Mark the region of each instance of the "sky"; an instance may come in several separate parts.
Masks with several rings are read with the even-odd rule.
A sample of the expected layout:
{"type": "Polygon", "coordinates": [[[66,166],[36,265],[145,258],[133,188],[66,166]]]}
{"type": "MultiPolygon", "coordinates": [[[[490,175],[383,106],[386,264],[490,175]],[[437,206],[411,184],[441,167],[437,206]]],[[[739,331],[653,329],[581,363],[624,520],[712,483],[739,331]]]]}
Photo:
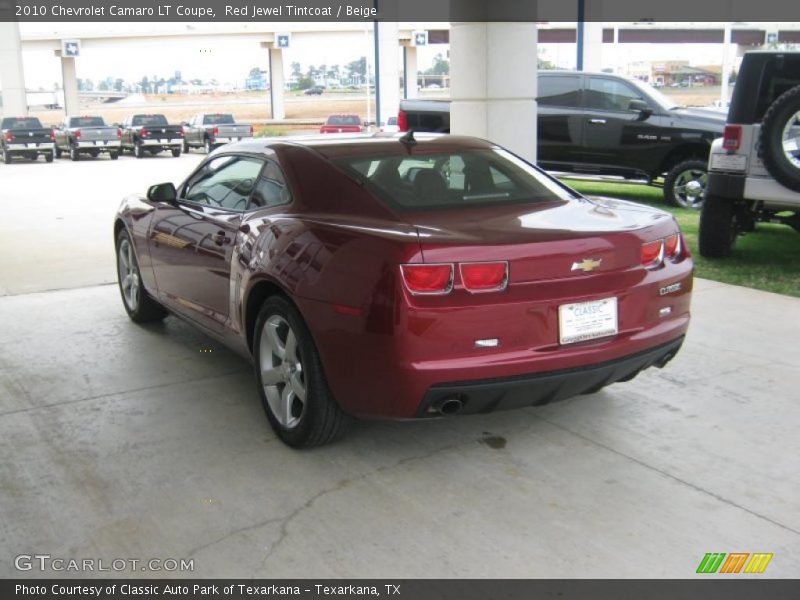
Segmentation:
{"type": "MultiPolygon", "coordinates": [[[[179,70],[185,80],[197,78],[241,85],[252,67],[267,68],[267,54],[255,41],[231,36],[223,46],[188,37],[179,40],[136,42],[134,47],[121,44],[105,44],[101,47],[86,44],[77,62],[78,77],[98,80],[110,76],[131,82],[155,75],[168,78],[179,70]]],[[[285,70],[288,74],[291,62],[301,62],[304,71],[309,64],[343,65],[364,55],[373,56],[371,24],[365,23],[365,34],[343,33],[295,35],[290,50],[285,51],[285,70]]],[[[625,44],[622,51],[603,45],[603,66],[617,69],[632,56],[639,60],[687,60],[691,65],[721,64],[723,47],[719,44],[625,44]]],[[[33,35],[58,31],[61,36],[67,37],[90,33],[127,32],[133,30],[170,30],[189,28],[217,31],[221,28],[237,27],[241,31],[247,31],[251,24],[213,24],[57,23],[21,23],[23,39],[33,35]]],[[[60,62],[49,50],[27,50],[22,53],[28,89],[52,89],[54,83],[61,81],[60,62]]],[[[538,44],[540,56],[564,68],[575,68],[575,44],[538,44]]],[[[418,51],[420,71],[430,66],[436,53],[447,53],[448,45],[431,45],[418,51]]],[[[296,31],[319,24],[299,23],[278,24],[287,31],[296,31]]],[[[349,24],[332,23],[325,25],[335,30],[338,26],[350,28],[349,24]]],[[[421,28],[435,28],[438,24],[417,24],[421,28]]]]}

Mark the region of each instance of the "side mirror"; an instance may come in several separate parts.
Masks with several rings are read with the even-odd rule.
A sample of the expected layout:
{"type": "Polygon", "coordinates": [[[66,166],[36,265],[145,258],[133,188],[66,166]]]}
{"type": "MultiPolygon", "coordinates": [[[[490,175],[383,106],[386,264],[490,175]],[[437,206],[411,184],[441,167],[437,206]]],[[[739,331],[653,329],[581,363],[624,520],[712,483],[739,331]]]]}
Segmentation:
{"type": "Polygon", "coordinates": [[[168,182],[166,183],[157,184],[150,187],[147,192],[147,199],[153,202],[163,202],[173,204],[177,201],[177,192],[173,183],[168,182]]]}
{"type": "Polygon", "coordinates": [[[653,114],[653,110],[646,102],[639,100],[632,100],[629,104],[628,109],[632,111],[636,111],[640,113],[637,118],[638,121],[642,121],[646,120],[653,114]]]}

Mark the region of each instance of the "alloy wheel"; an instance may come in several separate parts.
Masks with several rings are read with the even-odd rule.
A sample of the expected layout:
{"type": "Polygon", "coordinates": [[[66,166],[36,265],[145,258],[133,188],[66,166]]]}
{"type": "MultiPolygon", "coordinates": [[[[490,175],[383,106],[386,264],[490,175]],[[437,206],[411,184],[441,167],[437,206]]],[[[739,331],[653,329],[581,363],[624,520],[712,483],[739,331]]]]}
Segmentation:
{"type": "Polygon", "coordinates": [[[138,308],[140,295],[140,281],[132,246],[128,239],[124,239],[119,243],[118,258],[118,272],[120,285],[125,303],[130,311],[134,312],[138,308]]]}
{"type": "Polygon", "coordinates": [[[680,206],[687,208],[695,208],[704,202],[708,178],[707,174],[704,170],[696,169],[688,169],[679,173],[676,178],[673,186],[674,196],[680,206]]]}
{"type": "Polygon", "coordinates": [[[298,425],[303,415],[306,405],[306,389],[305,378],[296,335],[286,319],[278,315],[272,315],[265,321],[260,340],[260,369],[261,381],[271,413],[283,428],[292,429],[298,425]]]}

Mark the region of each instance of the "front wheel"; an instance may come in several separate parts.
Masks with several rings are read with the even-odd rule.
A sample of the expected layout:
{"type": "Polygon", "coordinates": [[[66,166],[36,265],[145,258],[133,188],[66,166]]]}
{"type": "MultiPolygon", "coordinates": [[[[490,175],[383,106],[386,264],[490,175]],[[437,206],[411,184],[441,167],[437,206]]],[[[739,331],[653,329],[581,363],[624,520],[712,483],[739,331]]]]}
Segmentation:
{"type": "Polygon", "coordinates": [[[724,258],[730,256],[740,229],[737,208],[732,201],[710,195],[706,200],[702,208],[700,217],[698,238],[700,254],[705,257],[714,258],[724,258]]]}
{"type": "Polygon", "coordinates": [[[125,309],[129,316],[134,322],[141,323],[163,320],[167,315],[167,311],[148,294],[143,285],[132,241],[127,231],[123,229],[118,233],[116,246],[119,287],[125,309]]]}
{"type": "Polygon", "coordinates": [[[679,162],[665,175],[664,186],[664,197],[667,203],[677,207],[695,209],[701,209],[705,200],[708,177],[707,168],[707,161],[693,159],[679,162]]]}
{"type": "Polygon", "coordinates": [[[306,326],[297,310],[284,298],[276,296],[268,299],[260,309],[254,334],[254,352],[256,375],[260,394],[266,414],[274,430],[284,443],[295,448],[318,446],[332,442],[339,438],[346,432],[350,419],[337,404],[328,386],[317,350],[306,326]]]}

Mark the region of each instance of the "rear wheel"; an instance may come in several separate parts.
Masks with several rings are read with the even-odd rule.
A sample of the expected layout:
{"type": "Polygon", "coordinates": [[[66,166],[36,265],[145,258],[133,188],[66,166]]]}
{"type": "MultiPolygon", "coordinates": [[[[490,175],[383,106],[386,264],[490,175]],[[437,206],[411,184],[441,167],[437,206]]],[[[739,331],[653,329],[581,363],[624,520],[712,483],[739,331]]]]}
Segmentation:
{"type": "Polygon", "coordinates": [[[206,153],[208,154],[212,152],[214,148],[209,138],[206,138],[204,144],[204,148],[206,153]]]}
{"type": "Polygon", "coordinates": [[[182,148],[173,148],[171,151],[172,156],[178,158],[176,157],[180,157],[182,152],[181,149],[182,148]]]}
{"type": "Polygon", "coordinates": [[[7,150],[3,149],[2,151],[2,155],[3,161],[5,165],[11,164],[12,159],[11,155],[7,150]]]}
{"type": "Polygon", "coordinates": [[[724,258],[730,256],[740,229],[738,215],[738,209],[732,201],[714,196],[709,196],[704,203],[700,217],[699,230],[699,251],[702,256],[713,258],[724,258]]]}
{"type": "Polygon", "coordinates": [[[707,161],[693,159],[679,162],[665,175],[664,186],[664,196],[667,203],[678,207],[696,209],[701,209],[705,199],[708,176],[707,171],[707,161]]]}
{"type": "Polygon", "coordinates": [[[188,153],[190,151],[190,147],[188,141],[184,140],[183,144],[183,148],[182,148],[184,153],[188,153]]]}
{"type": "Polygon", "coordinates": [[[133,148],[133,153],[134,155],[137,159],[141,159],[144,155],[144,150],[141,143],[139,142],[135,142],[133,148]]]}
{"type": "Polygon", "coordinates": [[[119,157],[119,152],[110,152],[109,155],[111,160],[117,160],[119,157]]]}
{"type": "Polygon", "coordinates": [[[50,153],[45,153],[45,159],[47,163],[52,163],[54,159],[54,153],[52,152],[48,152],[50,153]]]}
{"type": "Polygon", "coordinates": [[[55,159],[56,158],[60,159],[62,156],[62,151],[57,145],[54,150],[55,155],[55,159]]]}
{"type": "Polygon", "coordinates": [[[336,440],[346,432],[350,419],[337,404],[328,387],[317,350],[306,326],[296,309],[284,298],[276,296],[268,299],[260,309],[254,334],[254,351],[256,376],[263,405],[268,418],[277,435],[288,445],[296,448],[319,446],[336,440]]]}
{"type": "Polygon", "coordinates": [[[80,159],[80,154],[75,146],[71,146],[69,152],[70,159],[73,161],[79,161],[80,159]]]}
{"type": "Polygon", "coordinates": [[[129,316],[134,322],[141,323],[162,320],[167,316],[168,312],[149,295],[143,286],[138,265],[130,236],[126,230],[122,228],[117,237],[117,262],[119,287],[125,309],[129,316]]]}

